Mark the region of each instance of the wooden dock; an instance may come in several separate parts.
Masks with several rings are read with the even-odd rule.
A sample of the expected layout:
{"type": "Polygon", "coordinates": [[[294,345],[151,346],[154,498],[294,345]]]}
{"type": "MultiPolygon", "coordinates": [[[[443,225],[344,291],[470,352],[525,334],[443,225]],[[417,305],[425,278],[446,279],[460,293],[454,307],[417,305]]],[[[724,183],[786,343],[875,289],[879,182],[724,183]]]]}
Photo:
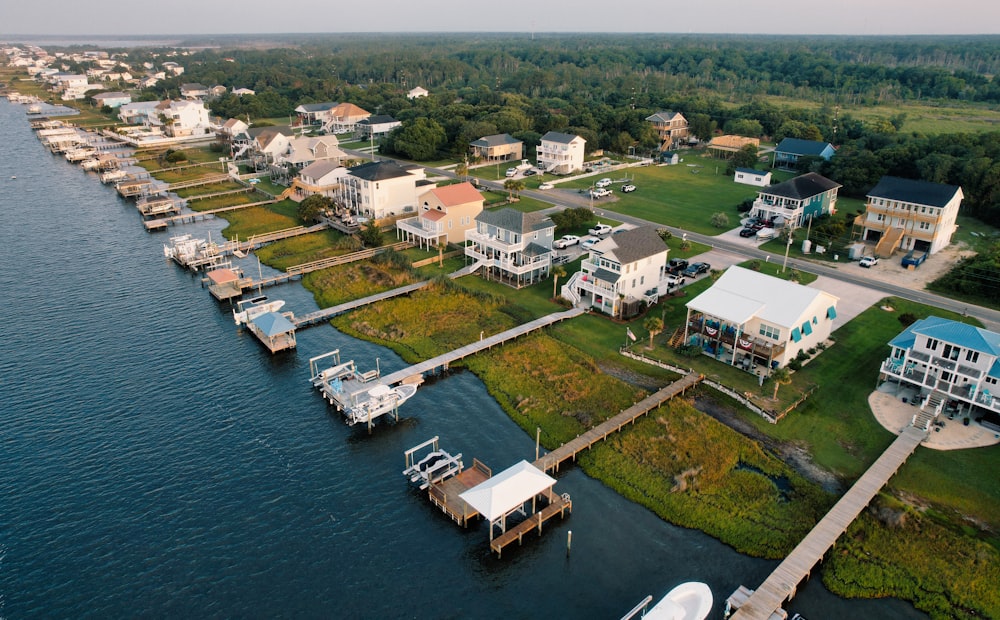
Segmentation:
{"type": "Polygon", "coordinates": [[[572,502],[568,495],[559,495],[549,489],[546,496],[548,504],[542,509],[490,541],[490,549],[500,557],[503,549],[515,541],[520,545],[524,536],[534,530],[541,536],[543,524],[557,515],[564,519],[567,512],[572,512],[572,502]]]}
{"type": "Polygon", "coordinates": [[[867,506],[875,496],[927,436],[927,431],[909,425],[899,436],[779,565],[758,589],[751,594],[739,607],[731,620],[768,620],[789,600],[795,595],[797,586],[807,578],[815,565],[834,544],[839,537],[867,506]]]}
{"type": "Polygon", "coordinates": [[[155,220],[149,220],[144,223],[147,231],[151,231],[165,229],[170,225],[188,223],[211,218],[221,213],[271,204],[277,201],[272,199],[267,200],[203,211],[194,211],[192,212],[155,220]]]}
{"type": "Polygon", "coordinates": [[[533,464],[543,472],[558,471],[561,464],[567,460],[575,458],[577,454],[589,448],[596,443],[605,439],[611,434],[620,431],[624,426],[634,423],[636,419],[659,407],[665,402],[693,387],[703,380],[703,375],[691,373],[647,397],[625,410],[538,459],[533,464]]]}
{"type": "Polygon", "coordinates": [[[438,507],[454,521],[464,527],[474,518],[480,514],[466,503],[459,495],[492,477],[491,469],[474,457],[472,467],[465,469],[456,475],[441,482],[431,484],[428,488],[428,495],[432,503],[438,507]]]}
{"type": "Polygon", "coordinates": [[[176,182],[168,185],[168,191],[176,191],[176,190],[224,182],[232,179],[228,174],[218,174],[213,176],[203,177],[187,181],[176,182]]]}
{"type": "Polygon", "coordinates": [[[525,334],[538,330],[552,324],[581,315],[586,311],[579,308],[572,308],[565,311],[552,313],[506,331],[485,338],[481,340],[382,377],[381,382],[386,385],[391,386],[401,383],[414,376],[420,376],[439,367],[447,368],[450,363],[501,344],[525,334]]]}

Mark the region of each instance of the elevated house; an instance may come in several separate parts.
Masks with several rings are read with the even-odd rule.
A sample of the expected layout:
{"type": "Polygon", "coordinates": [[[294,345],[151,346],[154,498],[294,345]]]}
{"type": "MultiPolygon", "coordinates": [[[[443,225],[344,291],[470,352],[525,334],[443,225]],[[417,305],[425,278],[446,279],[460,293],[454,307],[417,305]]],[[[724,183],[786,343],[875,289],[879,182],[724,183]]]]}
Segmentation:
{"type": "Polygon", "coordinates": [[[180,90],[181,96],[187,99],[198,99],[208,97],[210,94],[210,88],[200,83],[187,83],[180,86],[180,90]]]}
{"type": "Polygon", "coordinates": [[[706,148],[711,155],[724,159],[728,159],[745,147],[749,145],[759,148],[760,141],[759,138],[749,137],[734,135],[723,135],[712,138],[709,142],[706,148]]]}
{"type": "Polygon", "coordinates": [[[160,124],[158,108],[160,101],[145,101],[143,102],[133,102],[121,105],[118,109],[118,117],[123,123],[134,125],[139,125],[160,124]]]}
{"type": "Polygon", "coordinates": [[[292,185],[296,190],[297,197],[303,198],[313,195],[323,195],[331,198],[336,197],[343,179],[348,170],[332,160],[317,160],[302,169],[297,178],[293,180],[292,185]]]}
{"type": "Polygon", "coordinates": [[[838,298],[823,291],[733,265],[709,288],[686,304],[687,309],[684,336],[685,344],[700,346],[704,352],[723,362],[752,371],[758,367],[764,375],[771,369],[785,366],[802,351],[815,347],[827,339],[832,331],[838,298]]]}
{"type": "Polygon", "coordinates": [[[640,313],[645,304],[656,303],[659,294],[666,292],[665,279],[668,247],[653,227],[639,227],[613,234],[592,246],[587,257],[581,264],[581,270],[573,274],[562,288],[562,296],[576,305],[581,303],[615,317],[630,318],[640,313]]]}
{"type": "Polygon", "coordinates": [[[816,173],[807,173],[784,182],[761,189],[750,211],[751,216],[796,228],[803,226],[811,219],[823,215],[831,215],[835,213],[837,196],[840,185],[816,173]]]}
{"type": "Polygon", "coordinates": [[[260,128],[250,128],[247,132],[251,139],[252,156],[256,170],[264,170],[272,164],[277,162],[281,156],[287,152],[291,141],[294,137],[294,133],[289,126],[271,126],[260,128]]]}
{"type": "Polygon", "coordinates": [[[541,142],[536,151],[538,168],[554,174],[567,174],[583,168],[586,140],[580,136],[551,131],[541,137],[541,142]]]}
{"type": "Polygon", "coordinates": [[[210,133],[213,129],[209,116],[209,111],[201,100],[167,100],[159,104],[156,108],[164,125],[164,130],[167,135],[175,138],[205,135],[210,133]]]}
{"type": "Polygon", "coordinates": [[[734,182],[761,187],[765,187],[771,184],[771,172],[745,168],[736,168],[734,175],[734,182]]]}
{"type": "Polygon", "coordinates": [[[355,133],[359,122],[370,117],[371,113],[356,105],[351,103],[340,103],[330,110],[328,120],[324,122],[322,128],[327,133],[341,134],[348,133],[355,133]]]}
{"type": "Polygon", "coordinates": [[[404,166],[392,161],[375,161],[348,168],[341,187],[340,198],[344,206],[356,215],[378,219],[415,212],[419,188],[422,192],[425,178],[424,168],[413,165],[404,166]]]}
{"type": "Polygon", "coordinates": [[[773,154],[773,162],[772,167],[777,167],[791,169],[795,168],[799,159],[807,157],[816,157],[827,161],[836,153],[832,143],[794,138],[784,138],[777,146],[773,154]]]}
{"type": "Polygon", "coordinates": [[[880,380],[896,383],[902,389],[911,388],[915,404],[938,415],[943,412],[969,417],[996,431],[1000,429],[1000,334],[970,325],[934,316],[913,323],[888,343],[891,350],[888,358],[881,365],[880,380]]]}
{"type": "Polygon", "coordinates": [[[459,244],[464,243],[466,231],[476,227],[475,218],[483,211],[484,199],[482,195],[471,183],[463,182],[428,190],[419,197],[418,216],[396,221],[397,237],[419,246],[434,250],[440,243],[459,244]]]}
{"type": "Polygon", "coordinates": [[[300,169],[316,161],[325,160],[339,164],[347,158],[347,154],[339,148],[339,141],[336,136],[330,135],[303,137],[294,137],[290,139],[286,151],[277,158],[278,163],[294,169],[300,169]]]}
{"type": "Polygon", "coordinates": [[[674,148],[686,142],[690,134],[688,122],[684,116],[678,112],[670,111],[660,111],[644,119],[652,123],[660,139],[661,145],[660,150],[666,151],[674,148]]]}
{"type": "Polygon", "coordinates": [[[866,212],[855,221],[855,225],[863,227],[862,240],[875,243],[875,255],[881,258],[889,258],[896,249],[934,254],[950,244],[952,236],[957,228],[956,219],[964,194],[959,186],[885,176],[867,195],[866,212]]]}
{"type": "Polygon", "coordinates": [[[517,289],[544,280],[548,275],[551,267],[552,247],[555,225],[550,218],[539,213],[525,213],[505,207],[497,210],[483,211],[475,217],[475,227],[465,231],[465,255],[480,266],[483,277],[495,279],[517,289]]]}
{"type": "Polygon", "coordinates": [[[297,114],[300,125],[322,125],[330,120],[332,110],[340,104],[333,102],[322,102],[320,103],[312,103],[299,105],[294,111],[297,114]]]}
{"type": "Polygon", "coordinates": [[[356,124],[356,130],[359,138],[370,140],[384,136],[397,127],[401,126],[401,122],[388,115],[373,115],[360,120],[356,124]]]}
{"type": "Polygon", "coordinates": [[[524,155],[523,142],[514,138],[508,134],[496,134],[482,137],[470,143],[470,158],[475,161],[487,163],[514,161],[520,161],[524,155]]]}

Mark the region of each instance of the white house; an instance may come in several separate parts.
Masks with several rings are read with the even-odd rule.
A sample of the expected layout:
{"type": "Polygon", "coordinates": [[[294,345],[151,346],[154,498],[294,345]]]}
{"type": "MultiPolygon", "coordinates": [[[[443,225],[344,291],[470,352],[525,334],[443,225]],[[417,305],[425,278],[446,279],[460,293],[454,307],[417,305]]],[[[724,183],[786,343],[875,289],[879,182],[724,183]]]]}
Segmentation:
{"type": "Polygon", "coordinates": [[[827,339],[832,331],[838,298],[817,288],[808,287],[733,265],[709,288],[686,304],[687,310],[684,339],[685,344],[700,346],[704,352],[725,363],[751,370],[759,366],[766,373],[771,369],[785,366],[802,351],[815,347],[827,339]]]}
{"type": "Polygon", "coordinates": [[[290,139],[286,151],[277,157],[277,163],[287,164],[297,168],[302,168],[316,161],[323,160],[334,161],[338,166],[343,159],[347,158],[347,154],[339,148],[339,140],[332,135],[313,137],[299,137],[290,139]]]}
{"type": "Polygon", "coordinates": [[[889,357],[882,363],[880,379],[892,381],[915,390],[915,403],[937,415],[943,411],[983,418],[982,423],[995,431],[1000,430],[1000,334],[970,325],[934,316],[913,323],[889,343],[891,350],[889,357]]]}
{"type": "Polygon", "coordinates": [[[111,108],[117,108],[125,104],[131,103],[131,95],[120,92],[110,92],[106,93],[100,93],[93,96],[93,100],[97,106],[107,106],[111,108]]]}
{"type": "Polygon", "coordinates": [[[961,187],[924,181],[885,176],[868,194],[865,213],[856,222],[864,227],[863,240],[876,243],[875,255],[881,258],[888,258],[898,248],[920,252],[936,253],[950,244],[952,236],[957,228],[956,221],[959,208],[964,197],[961,187]]]}
{"type": "Polygon", "coordinates": [[[538,168],[556,174],[567,174],[574,171],[583,169],[586,140],[579,136],[551,131],[541,137],[541,144],[536,150],[538,168]]]}
{"type": "Polygon", "coordinates": [[[524,213],[505,207],[497,210],[483,211],[475,217],[476,226],[465,232],[465,256],[481,265],[481,273],[487,277],[517,288],[530,285],[547,277],[551,266],[552,247],[555,225],[549,217],[538,213],[524,213]]]}
{"type": "Polygon", "coordinates": [[[359,138],[368,139],[377,138],[386,135],[395,128],[401,126],[401,122],[388,115],[373,115],[357,122],[356,127],[359,138]]]}
{"type": "Polygon", "coordinates": [[[424,169],[417,166],[403,166],[393,161],[374,161],[349,168],[345,177],[341,192],[341,199],[344,205],[356,215],[378,219],[415,211],[418,199],[418,187],[425,178],[424,169]]]}
{"type": "Polygon", "coordinates": [[[173,101],[169,100],[160,104],[157,109],[164,118],[165,133],[172,137],[183,137],[203,135],[209,133],[212,129],[209,117],[209,111],[201,101],[193,100],[173,101]]]}
{"type": "Polygon", "coordinates": [[[159,101],[145,101],[143,102],[134,102],[121,105],[118,109],[118,116],[124,123],[136,125],[140,124],[149,125],[160,125],[158,107],[162,103],[159,101]]]}
{"type": "Polygon", "coordinates": [[[407,94],[407,98],[412,100],[418,98],[427,97],[429,93],[425,88],[419,86],[410,90],[407,94]]]}
{"type": "Polygon", "coordinates": [[[745,168],[736,168],[733,182],[761,187],[765,187],[771,184],[771,172],[745,168]]]}
{"type": "Polygon", "coordinates": [[[666,292],[665,280],[668,247],[653,227],[640,227],[613,234],[592,246],[588,257],[581,264],[581,270],[573,275],[562,289],[562,296],[576,304],[581,302],[612,316],[627,318],[634,316],[643,308],[643,302],[656,303],[659,294],[666,292]]]}
{"type": "Polygon", "coordinates": [[[330,119],[331,111],[339,105],[335,102],[324,102],[320,103],[312,103],[299,105],[294,111],[298,114],[301,123],[311,125],[322,125],[330,119]]]}
{"type": "Polygon", "coordinates": [[[341,183],[348,170],[331,160],[318,160],[301,170],[299,176],[291,183],[296,189],[299,196],[304,197],[317,194],[332,198],[336,196],[341,183]]]}
{"type": "Polygon", "coordinates": [[[233,95],[239,96],[248,95],[255,95],[255,91],[248,88],[240,88],[236,88],[231,91],[233,95]]]}

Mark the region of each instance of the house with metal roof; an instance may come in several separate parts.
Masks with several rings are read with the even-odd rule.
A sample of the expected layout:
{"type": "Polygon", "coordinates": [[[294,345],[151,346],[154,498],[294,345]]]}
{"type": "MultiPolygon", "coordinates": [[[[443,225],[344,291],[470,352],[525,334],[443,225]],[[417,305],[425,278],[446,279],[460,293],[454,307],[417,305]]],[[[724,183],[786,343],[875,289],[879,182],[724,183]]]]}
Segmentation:
{"type": "Polygon", "coordinates": [[[795,167],[800,158],[809,157],[817,157],[827,161],[837,152],[831,143],[793,138],[784,138],[775,148],[772,167],[791,168],[795,167]]]}
{"type": "Polygon", "coordinates": [[[688,122],[684,116],[678,112],[670,111],[660,111],[644,119],[652,123],[660,139],[661,145],[661,150],[669,150],[686,141],[690,135],[688,122]]]}
{"type": "Polygon", "coordinates": [[[470,158],[475,161],[487,163],[511,161],[520,161],[523,157],[523,142],[505,133],[486,136],[470,142],[470,158]]]}
{"type": "Polygon", "coordinates": [[[819,289],[788,281],[733,265],[709,288],[686,304],[687,310],[684,337],[685,344],[700,346],[704,352],[723,362],[750,370],[759,367],[765,372],[786,365],[802,351],[815,347],[826,340],[832,331],[838,298],[819,289]]]}
{"type": "Polygon", "coordinates": [[[562,296],[576,305],[582,303],[615,317],[630,318],[638,314],[646,304],[655,304],[660,294],[666,293],[667,287],[665,280],[668,247],[653,227],[645,226],[617,232],[598,242],[590,248],[588,257],[582,262],[580,271],[573,274],[562,289],[562,296]]]}
{"type": "Polygon", "coordinates": [[[339,105],[337,102],[323,102],[319,103],[311,103],[299,105],[294,110],[298,116],[300,124],[313,125],[322,125],[330,119],[331,111],[339,105]]]}
{"type": "Polygon", "coordinates": [[[537,168],[555,174],[566,174],[583,169],[586,140],[580,136],[551,131],[542,136],[540,145],[536,148],[537,162],[537,168]]]}
{"type": "Polygon", "coordinates": [[[938,415],[946,411],[954,415],[970,416],[973,420],[980,418],[984,425],[1000,432],[1000,334],[953,320],[932,316],[915,322],[890,341],[891,352],[881,366],[880,380],[893,382],[915,390],[915,404],[938,415]]]}
{"type": "Polygon", "coordinates": [[[484,197],[469,181],[440,187],[434,187],[419,196],[418,216],[411,218],[401,219],[396,222],[397,237],[413,243],[419,247],[436,248],[440,242],[460,244],[465,241],[465,232],[475,227],[475,218],[483,211],[484,197]]]}
{"type": "Polygon", "coordinates": [[[781,183],[761,189],[750,210],[750,216],[794,228],[806,225],[809,220],[824,215],[835,214],[838,191],[841,185],[818,174],[810,172],[781,183]]]}
{"type": "Polygon", "coordinates": [[[475,217],[475,227],[465,231],[465,255],[481,268],[479,272],[488,278],[495,279],[516,288],[527,286],[545,279],[548,275],[551,267],[552,247],[555,225],[549,217],[536,212],[524,213],[508,207],[483,212],[475,217]]]}
{"type": "Polygon", "coordinates": [[[397,127],[400,127],[402,123],[391,116],[387,115],[372,115],[357,122],[356,129],[359,138],[368,139],[372,139],[384,136],[397,127]]]}
{"type": "Polygon", "coordinates": [[[896,249],[934,254],[950,244],[952,236],[957,228],[956,222],[959,209],[964,196],[961,187],[924,181],[885,176],[867,193],[866,212],[855,221],[855,225],[863,227],[862,240],[876,243],[875,255],[881,258],[889,258],[896,249]]]}
{"type": "Polygon", "coordinates": [[[402,165],[394,161],[373,161],[349,168],[340,186],[340,198],[345,207],[356,215],[378,219],[415,212],[419,192],[425,189],[421,182],[426,179],[424,169],[415,165],[402,165]]]}

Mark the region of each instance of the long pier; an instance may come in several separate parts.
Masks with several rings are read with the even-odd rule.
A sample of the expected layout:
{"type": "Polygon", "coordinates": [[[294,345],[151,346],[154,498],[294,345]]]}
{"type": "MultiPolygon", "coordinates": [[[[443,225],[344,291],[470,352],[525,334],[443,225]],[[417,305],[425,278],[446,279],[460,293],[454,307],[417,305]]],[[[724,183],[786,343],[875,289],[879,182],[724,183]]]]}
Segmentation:
{"type": "Polygon", "coordinates": [[[218,183],[231,180],[231,177],[227,174],[223,173],[207,177],[203,177],[187,181],[176,182],[168,185],[168,191],[174,191],[178,189],[182,189],[218,183]]]}
{"type": "Polygon", "coordinates": [[[202,211],[192,211],[192,212],[174,216],[145,221],[144,225],[147,231],[152,231],[166,228],[171,225],[193,222],[211,218],[221,213],[258,206],[262,206],[275,203],[274,199],[267,200],[244,204],[228,206],[210,210],[202,211]]]}
{"type": "MultiPolygon", "coordinates": [[[[782,605],[793,597],[799,584],[807,577],[814,566],[834,544],[839,537],[860,514],[875,496],[927,436],[927,431],[910,425],[906,428],[861,477],[778,566],[757,590],[753,591],[745,600],[735,602],[739,606],[731,620],[767,620],[773,617],[783,617],[782,605]]],[[[742,598],[748,590],[742,587],[729,599],[742,598]]]]}
{"type": "Polygon", "coordinates": [[[271,286],[298,278],[313,271],[350,263],[371,258],[390,250],[399,251],[413,246],[410,242],[398,242],[391,245],[367,249],[347,254],[329,257],[310,262],[292,266],[282,273],[258,280],[252,280],[244,287],[251,289],[271,286]]]}
{"type": "Polygon", "coordinates": [[[662,404],[701,382],[704,378],[702,374],[690,373],[591,429],[536,460],[533,464],[542,471],[558,471],[561,464],[570,459],[575,460],[577,454],[591,447],[596,443],[605,439],[610,435],[621,430],[624,426],[634,423],[636,419],[661,406],[662,404]]]}
{"type": "Polygon", "coordinates": [[[439,367],[447,367],[450,363],[501,344],[525,334],[541,329],[549,325],[584,314],[585,310],[578,308],[572,308],[565,311],[552,313],[524,324],[489,337],[387,375],[383,376],[380,381],[389,387],[398,384],[415,375],[422,375],[439,367]]]}

